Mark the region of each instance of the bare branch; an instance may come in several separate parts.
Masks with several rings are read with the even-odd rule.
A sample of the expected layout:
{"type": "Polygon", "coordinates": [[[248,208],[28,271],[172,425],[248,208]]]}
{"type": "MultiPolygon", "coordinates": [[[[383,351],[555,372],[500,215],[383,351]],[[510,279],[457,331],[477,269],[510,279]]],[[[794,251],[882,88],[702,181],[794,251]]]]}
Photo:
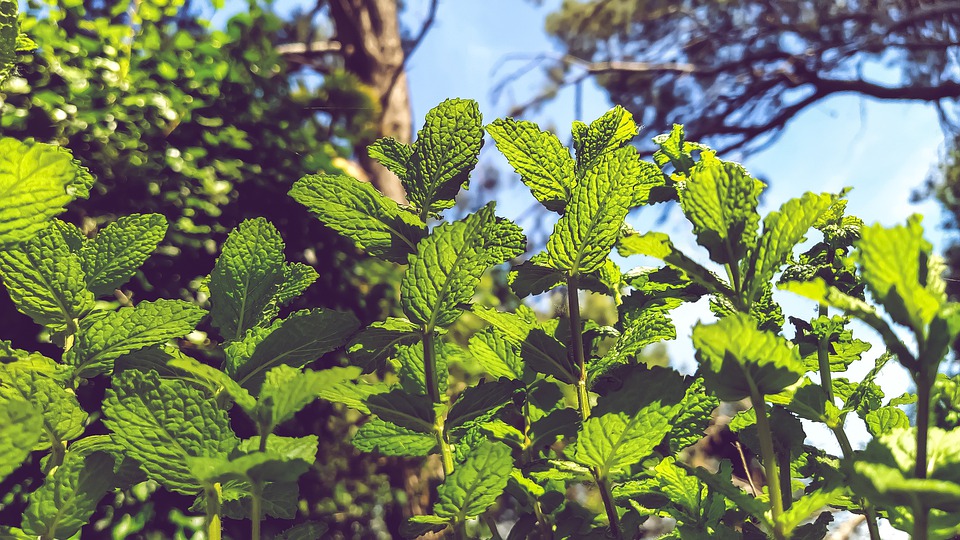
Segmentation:
{"type": "Polygon", "coordinates": [[[276,52],[282,56],[291,55],[303,55],[318,54],[339,53],[342,49],[342,45],[339,41],[331,40],[317,41],[309,43],[292,43],[280,44],[275,47],[276,52]]]}

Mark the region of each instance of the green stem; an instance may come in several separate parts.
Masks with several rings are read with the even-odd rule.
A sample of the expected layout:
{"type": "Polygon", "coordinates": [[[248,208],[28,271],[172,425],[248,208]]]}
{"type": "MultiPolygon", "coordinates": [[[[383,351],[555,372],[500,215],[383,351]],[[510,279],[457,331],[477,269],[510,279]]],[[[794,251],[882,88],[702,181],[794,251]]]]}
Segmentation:
{"type": "Polygon", "coordinates": [[[441,454],[444,473],[445,477],[453,473],[455,465],[454,462],[454,457],[452,451],[443,434],[442,431],[436,434],[438,444],[441,450],[441,454]]]}
{"type": "MultiPolygon", "coordinates": [[[[829,402],[835,406],[834,398],[834,392],[832,384],[832,373],[830,369],[829,358],[829,339],[821,336],[818,339],[818,361],[821,380],[821,385],[825,391],[829,402]]],[[[828,315],[828,307],[821,302],[818,307],[818,316],[823,317],[828,315]]]]}
{"type": "MultiPolygon", "coordinates": [[[[920,364],[919,373],[915,380],[917,387],[918,402],[917,409],[917,447],[914,477],[918,479],[925,479],[927,475],[927,452],[930,417],[931,388],[933,384],[933,377],[930,376],[929,369],[920,364]]],[[[913,540],[926,540],[928,533],[928,516],[929,508],[918,500],[914,508],[914,525],[913,540]]]]}
{"type": "Polygon", "coordinates": [[[533,508],[537,519],[541,534],[541,540],[553,540],[552,528],[547,518],[543,512],[543,510],[539,500],[533,499],[532,502],[533,508]]]}
{"type": "Polygon", "coordinates": [[[253,487],[253,490],[251,504],[251,519],[252,523],[251,528],[251,540],[260,540],[261,536],[262,495],[263,487],[262,483],[256,482],[253,487]]]}
{"type": "Polygon", "coordinates": [[[786,536],[783,531],[782,516],[784,512],[783,500],[781,491],[779,469],[773,446],[773,440],[772,433],[767,415],[765,400],[752,377],[747,373],[747,379],[751,392],[751,400],[755,413],[763,463],[765,471],[770,498],[773,522],[773,535],[776,540],[785,540],[786,536]]]}
{"type": "Polygon", "coordinates": [[[455,524],[454,529],[454,536],[455,540],[467,540],[466,526],[465,521],[458,519],[455,524]]]}
{"type": "Polygon", "coordinates": [[[425,377],[425,383],[428,395],[435,404],[441,403],[441,399],[436,366],[436,361],[434,357],[434,336],[432,330],[426,329],[423,333],[424,367],[425,377]]]}
{"type": "Polygon", "coordinates": [[[618,540],[622,539],[622,535],[620,525],[619,518],[613,498],[610,486],[599,467],[595,467],[592,471],[597,483],[608,519],[610,532],[613,538],[618,540]]]}
{"type": "MultiPolygon", "coordinates": [[[[855,500],[859,506],[863,509],[869,534],[870,540],[881,540],[878,524],[879,517],[876,510],[870,502],[863,498],[857,497],[855,500]]],[[[853,459],[853,451],[852,446],[842,426],[842,418],[841,425],[831,428],[840,445],[844,458],[849,459],[853,459]]]]}
{"type": "Polygon", "coordinates": [[[204,526],[207,533],[206,540],[221,540],[221,516],[220,518],[222,492],[220,483],[216,483],[212,487],[205,489],[205,502],[206,512],[204,526]]]}
{"type": "Polygon", "coordinates": [[[577,369],[579,370],[579,378],[577,382],[578,407],[584,422],[590,415],[590,409],[589,394],[587,388],[587,374],[586,370],[579,300],[579,292],[578,275],[567,275],[567,284],[568,306],[571,337],[573,341],[573,350],[577,369]]]}

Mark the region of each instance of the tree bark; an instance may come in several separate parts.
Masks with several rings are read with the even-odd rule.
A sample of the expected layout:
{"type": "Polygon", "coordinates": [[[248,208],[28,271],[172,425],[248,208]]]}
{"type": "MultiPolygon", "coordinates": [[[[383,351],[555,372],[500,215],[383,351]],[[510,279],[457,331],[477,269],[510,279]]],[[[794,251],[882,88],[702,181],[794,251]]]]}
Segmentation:
{"type": "MultiPolygon", "coordinates": [[[[335,25],[335,38],[340,44],[345,69],[354,74],[374,91],[379,100],[381,111],[377,128],[377,137],[391,137],[408,144],[412,135],[412,116],[407,78],[404,68],[405,55],[400,30],[396,0],[329,0],[330,13],[335,25]]],[[[368,156],[366,148],[374,139],[357,141],[354,150],[355,159],[367,174],[372,184],[389,197],[400,202],[405,202],[405,194],[398,178],[377,162],[368,156]]]]}

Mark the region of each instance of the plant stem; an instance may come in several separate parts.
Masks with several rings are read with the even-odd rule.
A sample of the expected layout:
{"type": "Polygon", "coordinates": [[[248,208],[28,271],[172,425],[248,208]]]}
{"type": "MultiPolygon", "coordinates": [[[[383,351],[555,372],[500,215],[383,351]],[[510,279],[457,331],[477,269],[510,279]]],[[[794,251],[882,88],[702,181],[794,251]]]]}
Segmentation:
{"type": "Polygon", "coordinates": [[[453,473],[455,465],[454,462],[454,457],[449,445],[446,440],[441,430],[436,434],[439,447],[440,445],[444,475],[448,476],[453,473]]]}
{"type": "Polygon", "coordinates": [[[613,498],[611,489],[605,477],[599,467],[595,467],[592,471],[597,483],[609,522],[610,533],[617,539],[622,539],[619,518],[613,498]]]}
{"type": "Polygon", "coordinates": [[[261,536],[262,493],[262,484],[258,481],[253,487],[253,491],[251,503],[251,519],[252,523],[251,528],[251,540],[260,540],[261,536]]]}
{"type": "Polygon", "coordinates": [[[543,512],[542,507],[539,500],[533,499],[532,504],[541,532],[541,540],[553,540],[552,528],[543,512]]]}
{"type": "Polygon", "coordinates": [[[423,333],[424,366],[426,393],[435,404],[441,403],[441,399],[436,366],[436,361],[434,357],[434,338],[433,331],[429,329],[425,329],[423,333]]]}
{"type": "Polygon", "coordinates": [[[220,518],[222,492],[220,483],[215,483],[213,486],[205,490],[205,504],[206,512],[204,525],[207,534],[206,536],[207,540],[221,540],[221,516],[220,518]]]}
{"type": "MultiPolygon", "coordinates": [[[[933,384],[934,370],[932,378],[929,368],[921,364],[918,375],[915,379],[917,387],[918,402],[917,409],[917,434],[916,457],[914,476],[918,479],[925,479],[927,475],[927,452],[930,417],[931,388],[933,384]]],[[[929,508],[920,501],[914,508],[914,523],[913,540],[926,540],[928,533],[928,516],[929,508]]]]}
{"type": "Polygon", "coordinates": [[[578,407],[580,411],[582,420],[586,420],[590,415],[589,395],[586,384],[587,378],[580,311],[579,296],[578,275],[567,275],[567,284],[568,306],[571,336],[573,343],[573,349],[576,365],[579,371],[579,378],[577,382],[578,407]]]}
{"type": "Polygon", "coordinates": [[[489,529],[491,533],[491,540],[502,540],[502,538],[497,527],[496,521],[493,516],[488,513],[483,513],[482,518],[489,529]]]}
{"type": "MultiPolygon", "coordinates": [[[[829,340],[821,336],[818,340],[818,361],[821,380],[821,384],[826,394],[828,402],[832,405],[836,405],[832,382],[832,374],[829,363],[829,340]]],[[[866,499],[858,497],[854,499],[864,512],[869,533],[870,540],[881,540],[878,525],[878,516],[874,507],[866,499]]],[[[853,459],[853,448],[843,428],[844,415],[840,417],[840,424],[836,426],[831,426],[831,430],[834,434],[841,448],[843,457],[847,459],[853,459]]],[[[818,316],[824,317],[828,315],[828,307],[821,302],[818,306],[818,316]]]]}
{"type": "Polygon", "coordinates": [[[776,540],[786,540],[783,529],[782,518],[784,511],[780,482],[779,468],[774,450],[772,433],[767,415],[765,400],[752,377],[746,373],[747,380],[751,391],[751,401],[755,412],[762,457],[765,471],[770,498],[773,524],[773,535],[776,540]]]}

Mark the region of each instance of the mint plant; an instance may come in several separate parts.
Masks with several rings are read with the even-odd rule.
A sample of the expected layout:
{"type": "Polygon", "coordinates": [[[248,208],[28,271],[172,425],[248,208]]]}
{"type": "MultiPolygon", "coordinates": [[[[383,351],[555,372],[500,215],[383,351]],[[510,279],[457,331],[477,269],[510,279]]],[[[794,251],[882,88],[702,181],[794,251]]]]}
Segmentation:
{"type": "MultiPolygon", "coordinates": [[[[229,234],[204,285],[203,303],[163,298],[136,301],[119,292],[164,240],[168,223],[157,213],[121,216],[92,235],[55,218],[71,200],[88,195],[95,179],[64,149],[36,141],[0,140],[0,276],[11,299],[63,351],[53,359],[0,340],[0,482],[22,467],[39,464],[43,482],[2,499],[25,498],[21,520],[0,525],[0,538],[78,538],[107,494],[150,482],[196,501],[185,511],[203,516],[204,538],[221,539],[223,519],[250,520],[249,538],[264,538],[263,519],[296,519],[300,478],[318,459],[318,436],[285,437],[277,432],[318,397],[366,414],[351,440],[359,451],[438,462],[429,513],[409,517],[402,531],[411,538],[435,532],[460,538],[524,539],[637,538],[669,518],[668,538],[824,538],[837,510],[863,515],[871,539],[878,540],[883,520],[921,540],[960,534],[960,381],[939,372],[950,345],[960,333],[959,305],[946,299],[942,260],[933,254],[917,217],[898,227],[867,226],[846,212],[846,192],[802,195],[762,217],[757,210],[764,185],[738,164],[721,160],[709,147],[686,140],[681,125],[654,139],[659,149],[647,163],[631,144],[639,129],[629,112],[618,106],[591,123],[574,123],[572,150],[531,122],[506,118],[484,126],[476,102],[451,98],[430,111],[413,145],[382,138],[369,152],[402,180],[409,204],[399,204],[346,175],[306,175],[289,190],[292,198],[371,256],[405,267],[398,287],[401,315],[361,327],[354,315],[317,307],[290,312],[288,305],[318,278],[317,269],[287,261],[279,231],[264,218],[246,220],[229,234]],[[532,194],[558,220],[544,247],[521,262],[529,246],[519,226],[497,215],[492,201],[457,221],[445,220],[476,163],[487,132],[532,194]],[[711,310],[691,332],[699,370],[691,376],[645,363],[644,347],[678,336],[670,312],[705,297],[711,310]],[[702,251],[686,254],[664,233],[636,231],[626,223],[632,210],[676,200],[702,251]],[[495,267],[505,272],[517,299],[556,290],[565,299],[562,316],[546,319],[522,303],[512,310],[478,301],[482,278],[495,267]],[[690,457],[722,402],[746,406],[728,421],[738,440],[739,463],[694,464],[690,457]],[[916,392],[886,397],[879,374],[894,361],[910,372],[916,392]],[[585,292],[610,297],[618,318],[610,327],[583,316],[585,292]],[[856,318],[878,334],[885,350],[872,354],[872,369],[855,381],[844,374],[874,351],[850,322],[856,318]],[[776,298],[790,292],[815,302],[812,316],[785,315],[776,298]],[[804,429],[821,423],[838,442],[839,456],[809,444],[804,429]],[[211,331],[201,360],[178,345],[207,319],[211,331]],[[343,348],[348,365],[313,371],[312,361],[343,348]],[[77,393],[93,383],[109,386],[101,403],[81,403],[77,393]],[[857,450],[846,427],[862,421],[871,439],[857,450]],[[661,261],[660,267],[619,268],[634,255],[661,261]],[[242,415],[255,435],[242,438],[233,427],[242,415]],[[462,337],[461,318],[479,321],[480,329],[462,337]],[[755,455],[763,474],[749,465],[755,455]]],[[[0,0],[0,75],[10,71],[14,49],[32,46],[18,31],[15,3],[0,0]]],[[[325,524],[305,521],[275,538],[320,538],[325,524]]]]}

